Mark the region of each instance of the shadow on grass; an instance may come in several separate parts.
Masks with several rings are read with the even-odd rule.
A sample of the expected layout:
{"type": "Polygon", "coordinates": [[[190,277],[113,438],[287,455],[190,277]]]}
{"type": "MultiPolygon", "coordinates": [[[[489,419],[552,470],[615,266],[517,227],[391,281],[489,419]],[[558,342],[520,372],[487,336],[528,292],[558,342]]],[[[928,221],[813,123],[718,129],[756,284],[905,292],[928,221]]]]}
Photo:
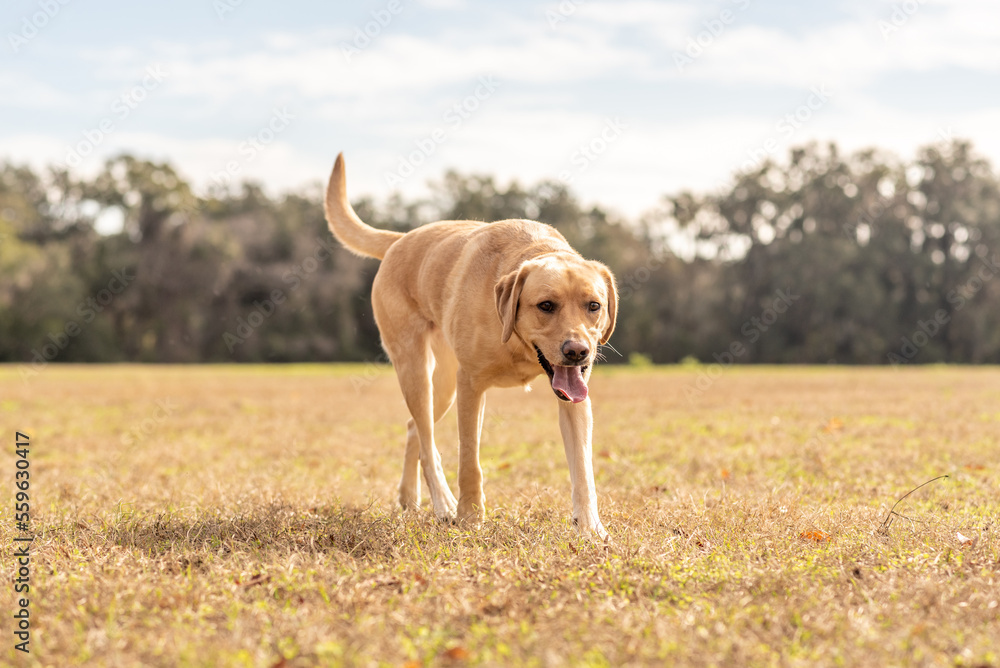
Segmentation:
{"type": "Polygon", "coordinates": [[[219,515],[190,519],[165,513],[144,515],[126,514],[106,526],[105,533],[108,540],[120,546],[141,551],[151,556],[159,556],[171,553],[208,552],[219,554],[272,552],[279,553],[343,553],[357,559],[371,560],[388,558],[398,554],[400,546],[411,545],[428,530],[427,521],[414,521],[400,513],[390,515],[374,512],[369,508],[345,507],[328,507],[305,510],[279,504],[256,508],[230,517],[219,515]]]}
{"type": "MultiPolygon", "coordinates": [[[[276,556],[307,553],[326,554],[367,561],[417,557],[423,560],[446,556],[462,549],[538,554],[541,547],[545,551],[568,549],[577,552],[569,543],[576,541],[575,533],[552,512],[544,510],[525,516],[513,516],[497,511],[479,528],[469,529],[442,522],[426,511],[386,513],[369,507],[333,506],[305,509],[283,504],[262,505],[230,517],[221,514],[190,518],[167,513],[145,514],[124,513],[102,528],[105,539],[122,547],[139,551],[152,557],[187,555],[194,553],[222,555],[247,554],[276,556]]],[[[593,550],[603,553],[603,546],[595,544],[593,550]]]]}

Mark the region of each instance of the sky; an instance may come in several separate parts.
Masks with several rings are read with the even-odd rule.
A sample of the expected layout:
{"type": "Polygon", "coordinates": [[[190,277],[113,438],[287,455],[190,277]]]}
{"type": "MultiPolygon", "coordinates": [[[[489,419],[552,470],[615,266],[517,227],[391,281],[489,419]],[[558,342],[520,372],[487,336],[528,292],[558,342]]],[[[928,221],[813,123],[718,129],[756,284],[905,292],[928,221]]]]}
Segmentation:
{"type": "Polygon", "coordinates": [[[908,160],[922,146],[955,138],[969,139],[996,167],[1000,162],[1000,6],[993,0],[836,0],[820,3],[754,0],[689,1],[591,0],[476,2],[469,0],[378,0],[350,3],[297,0],[180,0],[169,3],[140,3],[117,0],[7,0],[0,11],[0,159],[39,168],[56,163],[83,175],[97,172],[106,158],[123,152],[173,164],[200,192],[252,178],[274,194],[324,181],[338,152],[345,152],[351,197],[420,196],[450,168],[530,185],[544,179],[563,179],[585,204],[600,204],[623,216],[635,217],[683,189],[706,192],[726,187],[735,172],[770,158],[783,161],[792,145],[834,141],[846,152],[876,146],[908,160]]]}

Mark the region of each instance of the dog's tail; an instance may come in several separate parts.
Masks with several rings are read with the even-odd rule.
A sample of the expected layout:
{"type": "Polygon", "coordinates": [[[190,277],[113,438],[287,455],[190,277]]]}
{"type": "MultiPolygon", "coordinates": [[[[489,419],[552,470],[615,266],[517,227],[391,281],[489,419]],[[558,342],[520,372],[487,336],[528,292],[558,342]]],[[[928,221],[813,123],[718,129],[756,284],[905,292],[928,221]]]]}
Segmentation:
{"type": "Polygon", "coordinates": [[[349,250],[359,255],[382,259],[391,245],[401,237],[402,233],[373,228],[362,221],[354,211],[346,195],[346,180],[343,153],[337,157],[327,188],[325,202],[325,213],[329,228],[335,237],[349,250]]]}

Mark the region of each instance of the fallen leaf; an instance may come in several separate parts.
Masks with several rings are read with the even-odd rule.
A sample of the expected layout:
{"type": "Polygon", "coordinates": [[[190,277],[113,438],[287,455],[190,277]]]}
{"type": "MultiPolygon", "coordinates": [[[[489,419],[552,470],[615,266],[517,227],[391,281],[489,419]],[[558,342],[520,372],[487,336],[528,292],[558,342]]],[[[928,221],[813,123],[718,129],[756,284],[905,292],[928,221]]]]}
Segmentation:
{"type": "Polygon", "coordinates": [[[506,603],[484,603],[479,608],[481,613],[491,616],[495,616],[501,614],[506,608],[506,603]]]}
{"type": "Polygon", "coordinates": [[[456,646],[446,650],[443,654],[443,656],[449,659],[456,660],[465,660],[469,659],[471,655],[467,650],[460,646],[456,646]]]}
{"type": "Polygon", "coordinates": [[[838,418],[832,418],[822,430],[826,433],[833,433],[839,431],[843,428],[843,422],[838,418]]]}
{"type": "Polygon", "coordinates": [[[247,580],[242,582],[237,577],[236,584],[245,587],[249,587],[266,583],[270,581],[270,576],[260,573],[256,573],[247,580]]]}
{"type": "Polygon", "coordinates": [[[800,538],[813,541],[818,543],[831,540],[831,535],[821,530],[810,530],[800,534],[800,538]]]}

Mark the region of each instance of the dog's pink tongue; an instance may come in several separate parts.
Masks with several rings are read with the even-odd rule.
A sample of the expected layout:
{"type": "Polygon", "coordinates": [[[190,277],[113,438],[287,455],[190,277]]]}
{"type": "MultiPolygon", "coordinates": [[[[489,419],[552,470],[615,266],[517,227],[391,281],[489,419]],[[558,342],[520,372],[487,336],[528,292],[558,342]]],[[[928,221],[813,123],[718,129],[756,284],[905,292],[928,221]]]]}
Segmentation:
{"type": "Polygon", "coordinates": [[[588,388],[584,380],[581,367],[577,366],[564,366],[552,365],[554,371],[551,385],[556,392],[562,394],[574,403],[578,403],[584,401],[588,395],[588,388]]]}

